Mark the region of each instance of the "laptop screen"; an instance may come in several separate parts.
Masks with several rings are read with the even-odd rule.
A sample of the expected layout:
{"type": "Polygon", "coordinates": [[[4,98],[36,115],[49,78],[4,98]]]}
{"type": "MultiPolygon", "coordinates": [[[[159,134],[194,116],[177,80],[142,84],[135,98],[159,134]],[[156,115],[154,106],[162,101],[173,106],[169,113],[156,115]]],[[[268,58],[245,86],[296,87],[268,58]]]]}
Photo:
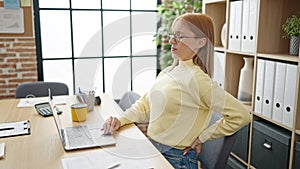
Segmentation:
{"type": "Polygon", "coordinates": [[[57,111],[56,106],[53,100],[52,93],[51,95],[51,90],[49,87],[48,91],[49,97],[48,95],[49,99],[49,104],[51,108],[53,115],[56,126],[59,133],[60,137],[62,137],[61,134],[62,127],[57,111]]]}

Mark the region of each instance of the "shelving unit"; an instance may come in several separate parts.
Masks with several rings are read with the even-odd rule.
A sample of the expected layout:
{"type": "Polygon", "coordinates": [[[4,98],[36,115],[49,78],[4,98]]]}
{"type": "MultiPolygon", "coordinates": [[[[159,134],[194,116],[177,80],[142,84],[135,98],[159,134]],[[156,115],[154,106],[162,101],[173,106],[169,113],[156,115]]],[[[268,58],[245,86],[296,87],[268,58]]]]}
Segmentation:
{"type": "Polygon", "coordinates": [[[224,89],[237,98],[240,71],[244,64],[243,57],[254,57],[254,63],[253,78],[252,87],[252,99],[251,103],[245,106],[250,110],[252,118],[249,129],[248,152],[248,160],[245,161],[241,158],[232,152],[231,153],[232,157],[233,157],[249,168],[255,168],[251,162],[251,153],[253,126],[253,121],[258,120],[264,120],[270,122],[274,125],[291,132],[291,141],[289,149],[289,161],[288,168],[293,169],[295,154],[294,152],[295,148],[295,143],[300,140],[300,86],[299,82],[300,76],[300,56],[289,56],[289,39],[282,39],[283,32],[281,26],[286,20],[289,17],[294,14],[300,13],[300,0],[258,0],[257,15],[257,20],[255,48],[254,52],[247,52],[228,50],[229,37],[229,24],[231,20],[230,15],[230,2],[233,0],[203,0],[203,13],[207,14],[213,19],[215,28],[215,51],[225,53],[225,68],[224,72],[225,80],[224,89]],[[255,102],[256,76],[257,63],[258,59],[271,60],[271,61],[287,63],[297,65],[296,92],[295,105],[293,117],[294,121],[292,127],[287,126],[270,118],[255,112],[254,111],[255,102]],[[226,42],[223,47],[221,40],[221,29],[225,23],[227,24],[226,35],[226,42]]]}
{"type": "Polygon", "coordinates": [[[287,54],[269,54],[263,53],[259,53],[258,52],[257,57],[262,58],[271,59],[281,61],[285,61],[297,63],[299,62],[299,58],[294,56],[291,56],[287,54]]]}

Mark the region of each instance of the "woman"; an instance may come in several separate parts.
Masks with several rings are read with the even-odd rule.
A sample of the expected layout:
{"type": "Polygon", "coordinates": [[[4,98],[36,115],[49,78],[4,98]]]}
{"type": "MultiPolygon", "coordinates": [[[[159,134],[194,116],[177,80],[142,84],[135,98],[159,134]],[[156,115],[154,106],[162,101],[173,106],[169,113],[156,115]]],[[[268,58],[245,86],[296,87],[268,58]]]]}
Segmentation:
{"type": "Polygon", "coordinates": [[[172,33],[169,42],[172,46],[171,50],[174,60],[174,64],[161,72],[149,92],[142,97],[120,118],[110,117],[103,126],[105,133],[112,134],[122,126],[129,123],[136,122],[144,122],[149,121],[147,134],[152,142],[157,148],[175,168],[179,168],[183,167],[197,169],[197,157],[201,150],[203,143],[208,140],[233,134],[245,125],[250,122],[250,114],[242,104],[235,98],[212,82],[211,78],[213,71],[213,45],[214,41],[213,22],[207,15],[201,14],[185,14],[175,19],[172,26],[172,33]],[[208,127],[213,112],[217,112],[223,114],[222,118],[214,124],[208,127]]]}

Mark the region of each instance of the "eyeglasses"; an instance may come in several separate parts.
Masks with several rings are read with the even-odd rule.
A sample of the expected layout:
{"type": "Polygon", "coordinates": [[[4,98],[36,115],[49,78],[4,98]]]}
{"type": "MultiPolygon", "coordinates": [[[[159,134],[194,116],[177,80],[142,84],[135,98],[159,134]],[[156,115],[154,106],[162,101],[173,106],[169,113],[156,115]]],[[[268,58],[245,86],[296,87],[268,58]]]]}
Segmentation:
{"type": "Polygon", "coordinates": [[[181,39],[186,38],[203,38],[199,36],[193,36],[195,37],[189,36],[181,36],[179,32],[178,32],[176,33],[169,34],[169,39],[174,38],[175,43],[178,43],[181,39]]]}

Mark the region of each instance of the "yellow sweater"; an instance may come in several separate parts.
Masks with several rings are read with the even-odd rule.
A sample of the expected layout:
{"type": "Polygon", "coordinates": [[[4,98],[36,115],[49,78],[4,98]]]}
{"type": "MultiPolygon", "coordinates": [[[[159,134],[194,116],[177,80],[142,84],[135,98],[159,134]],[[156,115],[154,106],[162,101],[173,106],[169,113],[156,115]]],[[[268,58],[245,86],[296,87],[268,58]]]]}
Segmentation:
{"type": "Polygon", "coordinates": [[[180,61],[178,66],[171,70],[168,68],[159,74],[154,84],[148,93],[143,96],[129,109],[125,113],[120,119],[122,125],[134,122],[149,122],[147,134],[151,138],[156,141],[179,149],[183,149],[192,144],[194,140],[198,137],[202,143],[208,140],[232,134],[245,125],[250,122],[250,114],[242,104],[235,98],[212,82],[209,76],[202,71],[198,66],[194,64],[191,59],[186,61],[180,61]],[[223,114],[222,118],[214,124],[208,127],[211,118],[212,112],[217,112],[223,114]]]}

